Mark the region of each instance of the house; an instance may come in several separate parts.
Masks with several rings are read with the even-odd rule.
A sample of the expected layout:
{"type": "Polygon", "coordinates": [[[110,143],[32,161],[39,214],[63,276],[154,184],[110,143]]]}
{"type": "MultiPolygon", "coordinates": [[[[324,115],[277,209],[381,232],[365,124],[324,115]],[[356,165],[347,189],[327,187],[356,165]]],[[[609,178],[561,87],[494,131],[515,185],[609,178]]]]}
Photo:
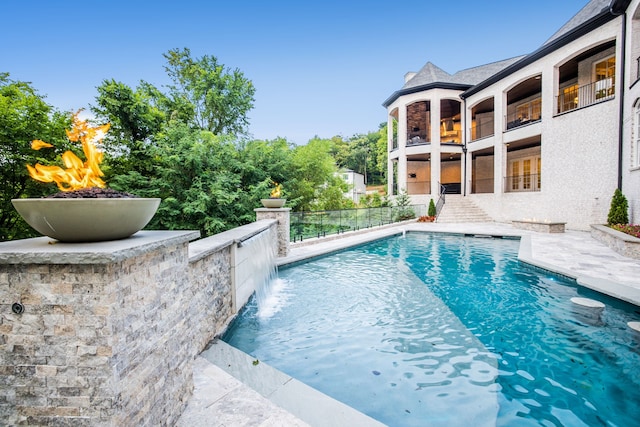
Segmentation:
{"type": "Polygon", "coordinates": [[[348,169],[339,171],[335,174],[342,178],[347,184],[349,188],[348,192],[343,194],[345,197],[351,199],[356,204],[360,203],[360,198],[366,196],[366,190],[365,179],[364,175],[348,169]]]}
{"type": "Polygon", "coordinates": [[[587,230],[592,223],[605,223],[614,189],[621,188],[630,203],[630,222],[640,222],[640,84],[636,84],[640,78],[640,1],[592,0],[535,51],[525,55],[448,74],[429,61],[419,72],[405,74],[405,84],[383,103],[388,112],[388,194],[396,194],[404,188],[415,203],[427,203],[444,191],[448,194],[458,194],[481,208],[495,220],[502,222],[526,219],[566,222],[568,228],[587,230]]]}

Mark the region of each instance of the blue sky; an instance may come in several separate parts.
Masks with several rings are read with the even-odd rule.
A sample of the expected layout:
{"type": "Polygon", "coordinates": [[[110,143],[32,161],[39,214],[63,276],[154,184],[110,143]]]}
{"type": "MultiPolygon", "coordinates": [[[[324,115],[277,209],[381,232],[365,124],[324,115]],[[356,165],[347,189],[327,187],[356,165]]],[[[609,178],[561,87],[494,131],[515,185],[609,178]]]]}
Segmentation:
{"type": "Polygon", "coordinates": [[[170,82],[164,71],[164,53],[173,48],[189,48],[193,56],[212,55],[230,69],[238,68],[256,86],[255,107],[250,113],[250,134],[257,139],[272,139],[279,136],[301,145],[316,135],[326,139],[339,134],[344,137],[376,130],[387,117],[381,102],[403,85],[403,75],[409,71],[418,71],[428,60],[451,74],[463,69],[532,52],[584,6],[589,0],[540,0],[522,3],[506,0],[479,1],[475,0],[333,1],[204,0],[108,1],[0,0],[3,19],[0,47],[0,72],[9,72],[12,79],[31,82],[48,103],[61,110],[75,111],[95,103],[96,89],[104,79],[114,79],[135,87],[141,79],[160,87],[170,82]]]}

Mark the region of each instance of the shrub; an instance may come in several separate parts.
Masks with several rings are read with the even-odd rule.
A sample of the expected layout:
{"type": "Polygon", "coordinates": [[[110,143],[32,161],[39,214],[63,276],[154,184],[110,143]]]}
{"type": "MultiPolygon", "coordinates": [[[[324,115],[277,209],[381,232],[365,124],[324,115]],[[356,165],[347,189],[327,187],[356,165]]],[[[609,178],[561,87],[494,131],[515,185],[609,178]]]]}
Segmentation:
{"type": "Polygon", "coordinates": [[[620,189],[616,189],[613,196],[607,220],[608,225],[622,224],[626,224],[629,222],[628,217],[628,203],[626,198],[623,194],[620,189]]]}
{"type": "Polygon", "coordinates": [[[396,207],[395,220],[400,221],[415,218],[416,215],[415,212],[411,206],[411,199],[407,192],[403,188],[398,195],[395,200],[395,209],[396,207]]]}
{"type": "Polygon", "coordinates": [[[428,211],[428,216],[436,216],[436,207],[433,199],[431,199],[429,204],[428,211]]]}

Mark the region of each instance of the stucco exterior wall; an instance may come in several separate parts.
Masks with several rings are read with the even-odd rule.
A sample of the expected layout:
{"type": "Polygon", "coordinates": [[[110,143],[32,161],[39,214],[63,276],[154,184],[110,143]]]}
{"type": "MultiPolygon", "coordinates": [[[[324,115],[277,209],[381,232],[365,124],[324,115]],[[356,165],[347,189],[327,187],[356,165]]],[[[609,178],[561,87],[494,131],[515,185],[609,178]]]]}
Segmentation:
{"type": "Polygon", "coordinates": [[[635,224],[640,224],[640,149],[639,136],[640,129],[639,116],[635,114],[640,108],[640,76],[638,72],[638,63],[635,58],[640,57],[640,0],[633,0],[628,8],[627,15],[627,52],[625,88],[623,127],[624,142],[623,146],[621,170],[622,174],[622,191],[629,203],[629,222],[635,224]]]}
{"type": "MultiPolygon", "coordinates": [[[[617,101],[619,93],[611,100],[568,112],[561,115],[556,115],[556,99],[558,87],[558,67],[576,55],[602,43],[616,38],[619,34],[620,18],[606,24],[581,38],[527,66],[466,100],[467,116],[471,116],[471,108],[484,99],[493,96],[495,100],[495,124],[496,134],[491,138],[468,144],[470,154],[491,144],[495,145],[495,194],[470,194],[478,205],[497,221],[506,222],[515,219],[533,219],[566,222],[567,228],[587,230],[591,224],[605,222],[611,197],[617,185],[618,125],[619,110],[617,101]],[[506,143],[537,136],[541,140],[541,192],[503,193],[507,162],[506,143]],[[536,75],[541,75],[542,93],[542,121],[538,124],[503,132],[507,91],[522,81],[536,75]]],[[[620,43],[616,43],[617,63],[620,63],[620,43]]],[[[583,68],[591,66],[584,62],[583,68]]]]}

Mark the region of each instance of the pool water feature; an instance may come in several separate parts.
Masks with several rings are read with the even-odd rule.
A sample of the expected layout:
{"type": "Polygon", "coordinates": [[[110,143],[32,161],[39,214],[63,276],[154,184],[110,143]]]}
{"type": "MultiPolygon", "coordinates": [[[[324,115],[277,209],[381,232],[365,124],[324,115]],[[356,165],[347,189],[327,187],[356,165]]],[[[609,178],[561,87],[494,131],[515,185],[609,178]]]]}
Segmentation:
{"type": "Polygon", "coordinates": [[[277,308],[262,313],[253,297],[222,339],[235,347],[390,426],[457,425],[487,425],[510,426],[543,425],[582,426],[604,425],[631,426],[640,418],[640,345],[626,323],[640,319],[639,308],[590,291],[554,275],[524,267],[517,261],[518,241],[416,233],[382,240],[280,270],[277,289],[271,297],[277,308]],[[593,298],[606,304],[598,322],[587,322],[572,307],[571,297],[593,298]]]}

